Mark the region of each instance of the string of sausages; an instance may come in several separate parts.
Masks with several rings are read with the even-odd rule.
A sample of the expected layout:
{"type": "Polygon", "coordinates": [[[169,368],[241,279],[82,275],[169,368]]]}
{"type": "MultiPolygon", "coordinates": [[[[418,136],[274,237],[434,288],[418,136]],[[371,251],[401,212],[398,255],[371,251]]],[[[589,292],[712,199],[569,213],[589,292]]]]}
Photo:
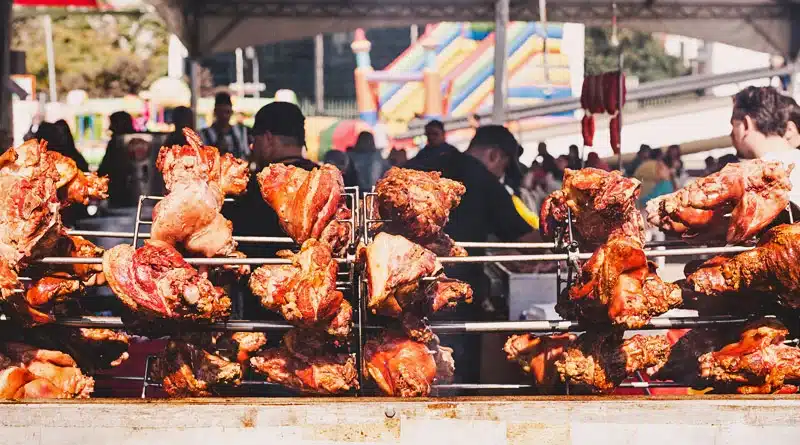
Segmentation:
{"type": "Polygon", "coordinates": [[[611,146],[614,153],[619,153],[620,149],[621,123],[620,111],[626,100],[625,75],[619,71],[585,76],[582,87],[581,98],[581,108],[585,111],[581,123],[584,146],[593,146],[595,130],[595,115],[605,113],[612,115],[609,125],[611,146]],[[622,93],[620,96],[620,88],[622,88],[622,93]]]}

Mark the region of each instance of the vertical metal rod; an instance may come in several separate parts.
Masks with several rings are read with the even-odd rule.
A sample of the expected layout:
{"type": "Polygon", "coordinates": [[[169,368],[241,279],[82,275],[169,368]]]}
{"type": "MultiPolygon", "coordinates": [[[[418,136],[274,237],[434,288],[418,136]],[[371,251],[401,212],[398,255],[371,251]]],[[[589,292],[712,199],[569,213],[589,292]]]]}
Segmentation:
{"type": "Polygon", "coordinates": [[[140,227],[142,223],[141,218],[141,213],[143,201],[146,199],[146,196],[140,195],[137,207],[133,240],[133,244],[134,249],[138,248],[139,235],[140,231],[140,227]]]}
{"type": "Polygon", "coordinates": [[[364,332],[365,318],[365,311],[366,305],[363,297],[364,293],[364,286],[365,286],[362,273],[360,271],[356,274],[357,284],[355,287],[357,300],[358,320],[359,325],[357,331],[358,338],[357,341],[356,362],[358,371],[358,376],[359,388],[356,394],[361,396],[364,389],[364,381],[362,369],[364,365],[363,362],[364,332]]]}
{"type": "Polygon", "coordinates": [[[146,400],[147,394],[147,389],[149,385],[149,373],[151,362],[152,356],[148,355],[146,359],[144,372],[144,376],[142,386],[141,398],[146,400]]]}
{"type": "Polygon", "coordinates": [[[254,89],[253,96],[255,98],[260,98],[260,77],[259,56],[257,51],[252,47],[250,47],[252,56],[251,58],[252,70],[252,81],[255,87],[254,89]]]}
{"type": "Polygon", "coordinates": [[[52,26],[52,17],[48,14],[43,17],[47,60],[48,66],[49,102],[57,102],[57,87],[55,59],[52,26]]]}
{"type": "Polygon", "coordinates": [[[624,57],[622,44],[620,44],[618,48],[619,49],[618,62],[619,77],[618,96],[618,102],[619,106],[617,120],[618,118],[619,138],[618,168],[622,173],[624,170],[623,164],[622,147],[623,111],[624,103],[623,105],[624,91],[624,77],[623,73],[624,63],[624,57]]]}
{"type": "Polygon", "coordinates": [[[413,23],[410,27],[410,42],[412,45],[417,42],[417,41],[419,37],[419,29],[418,25],[414,24],[413,23]]]}
{"type": "Polygon", "coordinates": [[[548,49],[547,45],[548,41],[548,28],[546,0],[539,0],[539,19],[544,30],[543,35],[542,63],[545,83],[549,88],[550,81],[548,59],[548,49]]]}
{"type": "Polygon", "coordinates": [[[236,82],[236,92],[238,97],[244,97],[244,57],[242,48],[236,48],[235,53],[236,82]]]}
{"type": "Polygon", "coordinates": [[[190,106],[195,120],[194,125],[197,129],[199,125],[198,102],[200,95],[200,65],[194,58],[190,58],[188,62],[189,64],[189,76],[190,98],[190,106]]]}
{"type": "MultiPolygon", "coordinates": [[[[13,130],[11,96],[9,91],[5,86],[9,78],[11,72],[10,65],[10,49],[12,14],[12,0],[0,0],[0,129],[6,129],[10,131],[13,139],[13,130]]],[[[0,147],[0,150],[4,150],[8,147],[0,147]]]]}
{"type": "Polygon", "coordinates": [[[507,86],[506,81],[506,70],[508,54],[507,43],[507,28],[509,20],[509,0],[496,0],[495,5],[495,32],[494,67],[494,83],[493,112],[492,123],[498,125],[503,125],[505,122],[505,106],[507,86]]]}
{"type": "Polygon", "coordinates": [[[315,110],[318,115],[324,113],[324,38],[323,34],[317,34],[314,39],[314,46],[315,86],[314,90],[315,102],[315,110]]]}

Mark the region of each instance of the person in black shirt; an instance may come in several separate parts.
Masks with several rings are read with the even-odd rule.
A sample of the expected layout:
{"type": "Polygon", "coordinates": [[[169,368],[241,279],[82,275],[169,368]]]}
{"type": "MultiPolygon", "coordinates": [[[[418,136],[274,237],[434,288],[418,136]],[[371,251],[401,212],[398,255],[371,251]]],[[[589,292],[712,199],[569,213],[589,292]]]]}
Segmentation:
{"type": "MultiPolygon", "coordinates": [[[[445,232],[457,241],[487,241],[491,234],[504,241],[533,240],[538,239],[538,233],[519,215],[514,206],[511,195],[501,181],[503,177],[521,176],[519,161],[522,149],[514,137],[505,127],[497,125],[488,125],[478,128],[466,152],[461,152],[454,147],[441,151],[436,155],[421,159],[417,156],[406,163],[406,168],[430,171],[440,171],[444,177],[461,182],[465,185],[466,191],[459,206],[452,211],[445,232]]],[[[483,252],[475,251],[477,255],[483,252]]]]}
{"type": "Polygon", "coordinates": [[[446,142],[444,124],[438,120],[431,120],[425,125],[424,130],[427,141],[427,143],[419,152],[416,156],[418,162],[432,156],[451,151],[456,148],[446,142]]]}
{"type": "Polygon", "coordinates": [[[548,151],[546,143],[540,142],[538,145],[537,150],[538,156],[542,158],[540,162],[546,173],[550,173],[555,175],[557,170],[556,166],[555,159],[548,151]]]}

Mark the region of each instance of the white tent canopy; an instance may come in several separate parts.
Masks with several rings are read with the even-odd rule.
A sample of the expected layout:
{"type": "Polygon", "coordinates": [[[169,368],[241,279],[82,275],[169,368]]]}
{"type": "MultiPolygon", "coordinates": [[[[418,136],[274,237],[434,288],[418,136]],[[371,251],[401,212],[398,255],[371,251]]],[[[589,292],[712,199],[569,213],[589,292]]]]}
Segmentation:
{"type": "MultiPolygon", "coordinates": [[[[167,22],[172,31],[179,35],[193,55],[205,55],[251,45],[308,37],[320,33],[349,31],[358,27],[369,28],[387,27],[443,21],[494,21],[495,3],[490,0],[197,0],[150,0],[167,22]]],[[[800,3],[795,0],[778,1],[764,0],[616,0],[619,26],[649,31],[668,32],[786,56],[793,60],[800,49],[800,25],[800,3]]],[[[548,21],[609,25],[613,14],[612,0],[550,0],[547,4],[548,21]]],[[[538,2],[530,0],[510,0],[510,20],[535,20],[539,19],[538,2]]]]}

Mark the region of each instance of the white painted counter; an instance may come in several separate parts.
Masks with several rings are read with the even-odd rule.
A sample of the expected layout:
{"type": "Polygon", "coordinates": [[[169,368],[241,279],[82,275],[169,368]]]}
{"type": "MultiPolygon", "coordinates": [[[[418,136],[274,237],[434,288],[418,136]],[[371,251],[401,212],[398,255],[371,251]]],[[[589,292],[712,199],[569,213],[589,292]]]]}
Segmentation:
{"type": "Polygon", "coordinates": [[[138,401],[96,400],[85,402],[13,403],[0,404],[0,442],[4,445],[149,445],[222,444],[226,445],[417,444],[433,445],[502,444],[683,445],[697,444],[736,445],[795,445],[800,443],[800,397],[781,397],[623,398],[467,398],[406,401],[390,399],[210,399],[187,401],[138,401]]]}

